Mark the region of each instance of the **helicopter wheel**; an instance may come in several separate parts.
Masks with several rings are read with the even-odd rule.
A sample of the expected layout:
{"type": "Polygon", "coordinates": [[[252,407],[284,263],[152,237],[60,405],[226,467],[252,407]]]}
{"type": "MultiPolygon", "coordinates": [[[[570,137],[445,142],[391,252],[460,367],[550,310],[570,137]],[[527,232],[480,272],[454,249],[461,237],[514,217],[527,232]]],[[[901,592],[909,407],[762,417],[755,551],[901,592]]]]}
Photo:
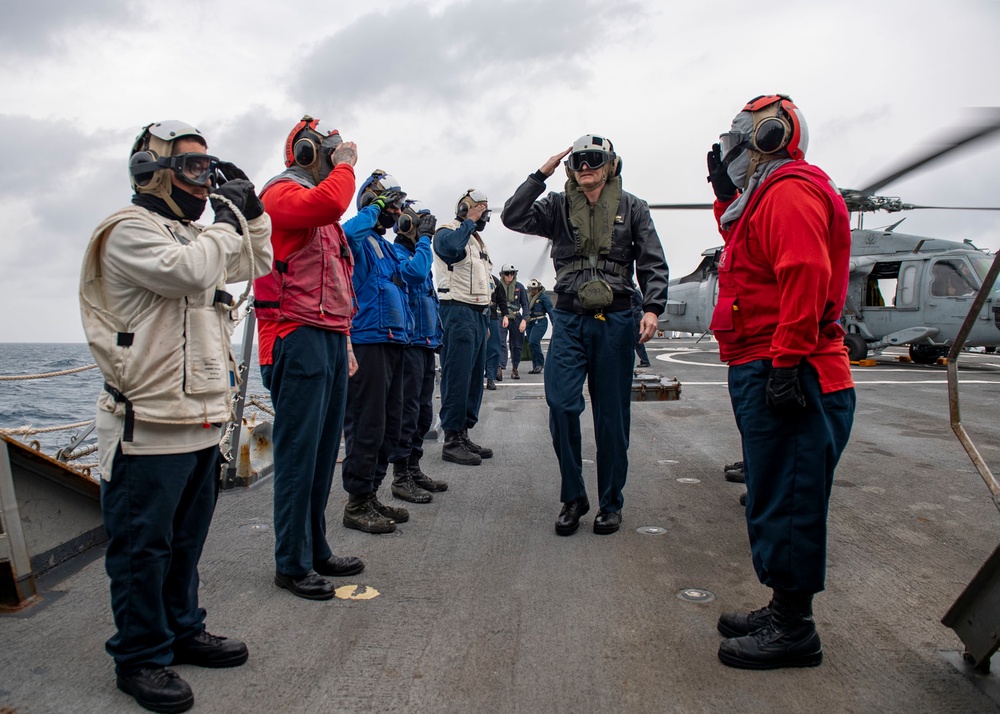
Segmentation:
{"type": "Polygon", "coordinates": [[[927,364],[925,365],[935,364],[938,358],[948,354],[950,348],[933,345],[919,345],[911,344],[909,347],[909,355],[912,361],[917,364],[927,364]]]}
{"type": "Polygon", "coordinates": [[[847,347],[849,360],[853,362],[862,360],[866,358],[868,354],[868,349],[867,342],[858,333],[847,333],[844,337],[844,342],[847,347]]]}

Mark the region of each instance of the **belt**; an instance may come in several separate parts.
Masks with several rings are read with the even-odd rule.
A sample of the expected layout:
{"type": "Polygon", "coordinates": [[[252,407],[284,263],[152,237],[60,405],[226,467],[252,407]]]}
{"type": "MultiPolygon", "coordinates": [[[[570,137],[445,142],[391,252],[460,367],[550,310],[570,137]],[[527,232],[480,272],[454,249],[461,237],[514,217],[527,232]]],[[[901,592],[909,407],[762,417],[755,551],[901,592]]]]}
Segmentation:
{"type": "MultiPolygon", "coordinates": [[[[625,278],[631,278],[630,266],[603,259],[599,259],[596,264],[596,269],[609,273],[615,274],[625,278]]],[[[556,271],[556,280],[558,281],[569,273],[591,268],[589,259],[585,258],[578,258],[564,265],[556,271]]]]}

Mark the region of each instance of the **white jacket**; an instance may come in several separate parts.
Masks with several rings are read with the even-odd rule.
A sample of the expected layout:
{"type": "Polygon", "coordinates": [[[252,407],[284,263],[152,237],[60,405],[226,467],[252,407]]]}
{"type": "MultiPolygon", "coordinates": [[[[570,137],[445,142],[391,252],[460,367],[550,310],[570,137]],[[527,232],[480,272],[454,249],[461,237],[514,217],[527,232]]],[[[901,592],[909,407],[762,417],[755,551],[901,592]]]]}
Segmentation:
{"type": "MultiPolygon", "coordinates": [[[[107,384],[130,401],[135,421],[166,425],[203,425],[228,421],[232,417],[231,396],[237,385],[237,371],[231,343],[236,316],[223,306],[215,304],[216,289],[250,277],[248,257],[243,254],[243,239],[229,224],[217,223],[207,227],[168,218],[134,205],[117,212],[98,225],[84,255],[79,294],[83,324],[90,348],[107,384]]],[[[265,214],[249,223],[256,276],[268,273],[272,261],[270,218],[265,214]]],[[[125,418],[126,404],[104,389],[98,400],[98,410],[125,418]]]]}

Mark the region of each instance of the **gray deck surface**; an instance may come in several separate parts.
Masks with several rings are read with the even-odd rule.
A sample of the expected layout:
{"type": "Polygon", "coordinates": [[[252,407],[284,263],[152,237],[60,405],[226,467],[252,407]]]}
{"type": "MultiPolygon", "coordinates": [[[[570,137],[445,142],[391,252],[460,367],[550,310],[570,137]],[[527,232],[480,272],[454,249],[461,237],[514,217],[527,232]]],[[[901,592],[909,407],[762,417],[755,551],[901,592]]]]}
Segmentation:
{"type": "MultiPolygon", "coordinates": [[[[759,608],[770,596],[752,573],[744,517],[736,501],[743,487],[723,481],[721,466],[740,457],[738,439],[715,346],[690,340],[655,340],[652,371],[681,380],[681,401],[633,404],[629,478],[622,531],[609,537],[591,533],[597,503],[594,463],[585,464],[593,509],[575,536],[561,539],[553,533],[559,490],[540,375],[505,380],[485,396],[480,423],[471,436],[497,454],[478,468],[442,463],[439,444],[430,443],[423,469],[451,484],[432,504],[410,506],[411,518],[394,536],[372,536],[341,527],[344,496],[337,477],[328,515],[334,552],[363,556],[368,569],[342,583],[376,589],[377,598],[307,602],[273,586],[273,531],[252,526],[271,523],[271,483],[221,497],[201,565],[201,599],[210,632],[244,639],[252,652],[246,666],[228,671],[178,666],[195,691],[197,712],[997,712],[1000,708],[947,662],[940,652],[962,649],[958,638],[938,621],[1000,540],[1000,515],[947,423],[945,368],[896,364],[888,352],[876,367],[856,368],[858,407],[853,436],[839,468],[831,505],[827,591],[816,599],[815,614],[825,648],[824,664],[816,669],[752,672],[729,669],[718,662],[715,622],[721,610],[759,608]],[[676,595],[684,588],[702,588],[716,595],[711,603],[686,602],[676,595]],[[662,526],[664,535],[640,535],[639,526],[662,526]]],[[[49,588],[42,605],[21,616],[0,618],[0,712],[139,712],[133,700],[115,689],[112,663],[102,646],[113,630],[106,575],[100,557],[49,588]]],[[[997,407],[1000,390],[1000,355],[963,355],[963,419],[990,465],[1000,470],[997,407]]],[[[589,406],[584,415],[584,458],[594,459],[589,406]]]]}

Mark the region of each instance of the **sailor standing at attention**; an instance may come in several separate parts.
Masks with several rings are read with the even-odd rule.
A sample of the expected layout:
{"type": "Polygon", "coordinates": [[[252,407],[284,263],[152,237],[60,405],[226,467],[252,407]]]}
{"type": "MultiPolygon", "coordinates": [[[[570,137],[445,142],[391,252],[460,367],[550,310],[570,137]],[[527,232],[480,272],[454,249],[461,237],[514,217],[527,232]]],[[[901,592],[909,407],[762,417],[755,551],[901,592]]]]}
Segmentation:
{"type": "Polygon", "coordinates": [[[104,220],[95,231],[86,252],[81,275],[80,304],[87,341],[106,382],[97,402],[96,424],[102,474],[101,509],[108,538],[106,561],[116,633],[105,645],[115,662],[117,686],[149,711],[184,712],[195,703],[191,687],[167,666],[184,663],[214,668],[239,666],[249,659],[244,643],[207,633],[204,610],[199,605],[197,568],[215,507],[221,464],[219,445],[222,424],[233,419],[231,400],[236,388],[237,370],[231,347],[236,314],[225,285],[265,273],[271,267],[270,221],[244,172],[207,154],[207,142],[199,130],[177,120],[146,125],[132,146],[129,167],[133,203],[104,220]],[[211,198],[216,221],[207,227],[194,223],[204,211],[210,192],[227,198],[248,221],[252,256],[245,254],[240,222],[228,203],[211,198]],[[230,181],[214,189],[220,171],[230,181]]]}
{"type": "Polygon", "coordinates": [[[717,627],[726,638],[717,653],[724,665],[750,669],[815,666],[822,662],[822,649],[812,613],[813,596],[825,588],[827,517],[835,468],[851,434],[856,397],[840,321],[848,286],[851,237],[848,212],[840,192],[824,172],[804,161],[809,135],[802,114],[786,95],[759,96],[746,104],[708,155],[709,180],[716,194],[715,213],[726,244],[719,261],[719,294],[711,325],[728,369],[729,392],[743,447],[747,522],[753,565],[760,582],[773,590],[770,604],[751,613],[725,612],[717,627]]]}

